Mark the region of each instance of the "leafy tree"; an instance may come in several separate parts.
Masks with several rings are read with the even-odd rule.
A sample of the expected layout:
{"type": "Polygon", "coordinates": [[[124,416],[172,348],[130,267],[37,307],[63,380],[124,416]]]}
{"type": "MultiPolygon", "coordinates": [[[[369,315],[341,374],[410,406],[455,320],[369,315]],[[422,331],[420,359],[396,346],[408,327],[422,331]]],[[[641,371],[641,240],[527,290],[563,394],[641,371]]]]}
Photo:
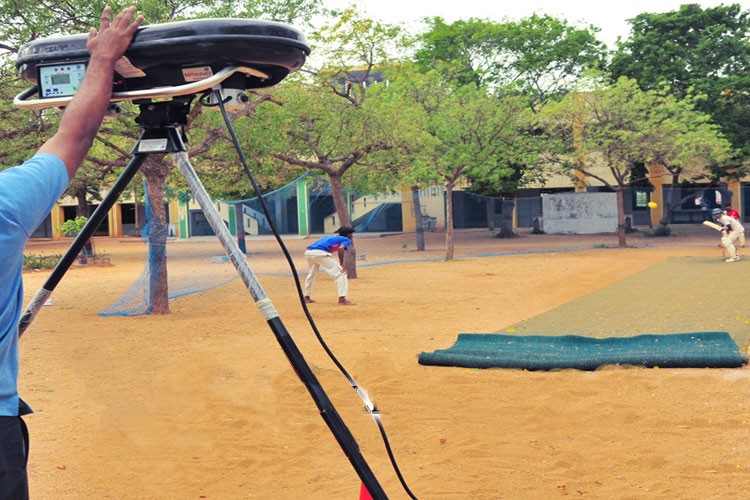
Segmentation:
{"type": "Polygon", "coordinates": [[[421,69],[437,69],[449,79],[460,85],[471,83],[523,93],[529,96],[529,104],[535,112],[551,99],[564,95],[575,83],[577,77],[587,70],[601,65],[604,58],[605,46],[594,37],[599,29],[593,26],[581,27],[572,26],[567,21],[546,15],[535,15],[516,21],[496,22],[474,19],[447,24],[441,17],[433,18],[428,21],[429,30],[421,36],[421,45],[416,54],[416,60],[421,69]]]}
{"type": "Polygon", "coordinates": [[[436,179],[445,187],[447,204],[446,239],[446,261],[454,258],[454,232],[452,214],[452,195],[455,188],[468,182],[469,178],[480,179],[489,184],[500,185],[515,174],[511,165],[522,163],[527,164],[534,163],[529,156],[531,139],[524,133],[531,120],[531,114],[526,102],[520,96],[502,95],[493,95],[486,89],[470,84],[454,89],[436,70],[425,74],[413,73],[411,80],[398,80],[391,85],[403,88],[401,109],[417,106],[422,114],[420,122],[426,134],[416,146],[408,161],[412,164],[410,176],[425,180],[436,179]]]}
{"type": "MultiPolygon", "coordinates": [[[[345,198],[345,186],[356,174],[354,170],[363,169],[369,155],[391,147],[390,133],[382,119],[371,111],[369,104],[354,106],[347,100],[331,92],[326,84],[310,84],[300,81],[280,85],[273,92],[274,99],[284,103],[280,108],[265,108],[259,113],[258,132],[270,131],[274,136],[266,146],[269,151],[268,159],[260,161],[276,160],[273,164],[279,169],[295,167],[299,173],[309,170],[322,174],[330,183],[332,196],[340,225],[351,225],[352,221],[345,198]]],[[[353,266],[355,261],[352,248],[345,258],[345,266],[353,266]]],[[[350,278],[356,278],[356,268],[346,267],[350,278]]]]}
{"type": "MultiPolygon", "coordinates": [[[[417,64],[422,70],[433,69],[439,72],[450,82],[457,86],[472,84],[493,89],[498,93],[523,96],[531,112],[538,113],[549,103],[559,99],[569,91],[583,72],[601,65],[604,58],[604,45],[594,37],[599,30],[593,26],[579,27],[570,25],[567,21],[549,16],[536,14],[519,21],[496,22],[473,19],[447,24],[440,17],[429,20],[430,29],[419,38],[421,43],[416,55],[417,64]]],[[[538,179],[542,177],[535,164],[525,164],[522,157],[505,166],[513,173],[502,177],[502,182],[491,182],[471,175],[472,189],[479,194],[503,198],[503,219],[498,237],[515,237],[512,226],[513,198],[518,188],[533,177],[538,179]]],[[[530,143],[539,148],[549,142],[543,131],[530,125],[518,132],[534,138],[530,143]]]]}
{"type": "MultiPolygon", "coordinates": [[[[733,152],[730,142],[726,140],[718,127],[713,123],[708,115],[696,110],[695,101],[689,96],[682,100],[678,100],[664,91],[654,91],[653,95],[661,104],[653,110],[659,131],[652,139],[649,161],[663,166],[672,176],[672,186],[678,186],[681,177],[686,175],[694,180],[705,176],[707,169],[719,168],[725,176],[727,171],[721,166],[731,159],[733,152]]],[[[671,222],[674,209],[686,200],[675,198],[675,190],[671,189],[664,205],[663,216],[659,223],[664,227],[671,222]]]]}
{"type": "Polygon", "coordinates": [[[390,84],[371,87],[370,100],[388,113],[390,129],[396,132],[393,137],[394,148],[373,154],[373,163],[379,165],[379,169],[368,169],[367,188],[375,192],[389,192],[408,188],[411,193],[416,226],[415,233],[417,251],[425,251],[424,223],[419,190],[440,182],[440,178],[429,162],[425,163],[424,149],[435,146],[435,137],[429,133],[425,108],[430,109],[433,104],[432,96],[428,95],[429,86],[424,84],[425,75],[420,74],[410,63],[403,63],[386,68],[382,73],[390,84]]]}
{"type": "Polygon", "coordinates": [[[618,218],[618,242],[620,246],[626,246],[624,194],[629,182],[637,181],[633,174],[642,164],[661,163],[672,169],[701,168],[708,163],[720,161],[726,156],[729,146],[709,123],[705,115],[694,110],[690,100],[679,100],[663,92],[655,91],[644,92],[638,86],[636,81],[623,77],[613,85],[607,86],[595,81],[588,81],[580,91],[572,93],[561,102],[545,111],[544,122],[553,127],[568,147],[567,155],[557,157],[567,171],[577,171],[597,180],[617,194],[618,218]],[[610,174],[603,175],[597,166],[610,174]]]}
{"type": "MultiPolygon", "coordinates": [[[[14,53],[22,44],[37,38],[61,33],[85,33],[93,26],[97,26],[104,3],[85,4],[78,2],[50,5],[42,8],[25,0],[12,2],[0,0],[0,40],[4,40],[2,47],[14,53]]],[[[162,0],[147,0],[138,5],[147,22],[153,24],[190,18],[229,15],[233,17],[261,17],[268,19],[290,21],[299,16],[304,23],[320,8],[320,0],[295,0],[281,4],[264,0],[252,1],[238,4],[226,1],[186,0],[179,3],[166,2],[162,0]]],[[[125,104],[121,115],[104,125],[97,136],[98,144],[93,148],[71,184],[70,191],[79,197],[79,212],[87,211],[86,193],[98,192],[126,162],[136,135],[132,121],[136,114],[134,106],[125,104]]],[[[151,246],[166,244],[166,215],[164,211],[164,190],[173,169],[172,163],[157,155],[151,155],[142,170],[148,182],[149,197],[158,219],[152,222],[150,240],[151,246]]],[[[199,116],[203,108],[197,105],[190,116],[192,130],[202,130],[200,141],[190,146],[189,154],[196,155],[206,151],[211,145],[225,136],[209,122],[201,129],[199,116]]],[[[46,111],[29,115],[36,118],[42,132],[32,135],[33,147],[38,147],[56,128],[56,111],[46,111]]],[[[153,313],[168,313],[165,258],[157,263],[161,280],[153,306],[153,313]]],[[[266,101],[266,97],[258,97],[248,108],[237,113],[234,118],[251,115],[259,103],[266,101]]],[[[24,144],[19,150],[29,151],[29,144],[24,144]]],[[[18,140],[29,142],[27,133],[18,140]]],[[[231,176],[224,179],[228,184],[235,180],[231,176]]],[[[34,120],[28,122],[33,127],[34,120]]]]}
{"type": "Polygon", "coordinates": [[[0,169],[8,168],[21,163],[32,155],[44,141],[47,137],[53,134],[57,126],[57,113],[48,111],[33,111],[25,112],[19,111],[13,103],[14,97],[27,88],[28,84],[21,81],[10,57],[2,57],[0,61],[0,112],[0,169]]]}
{"type": "Polygon", "coordinates": [[[732,168],[740,168],[750,155],[750,12],[742,10],[740,4],[724,5],[704,9],[699,4],[687,4],[674,11],[663,13],[642,13],[631,20],[631,37],[619,43],[610,65],[613,81],[622,76],[636,79],[643,90],[657,89],[667,85],[671,93],[680,99],[692,94],[702,96],[694,103],[697,109],[711,116],[735,149],[735,160],[727,165],[732,168]]]}
{"type": "MultiPolygon", "coordinates": [[[[364,168],[371,154],[393,148],[396,137],[391,121],[394,112],[370,102],[368,96],[371,86],[382,80],[381,70],[391,63],[390,49],[398,46],[400,32],[398,28],[364,18],[354,9],[346,9],[335,22],[324,26],[313,37],[325,56],[326,66],[318,71],[311,80],[293,80],[273,91],[274,99],[284,104],[280,108],[267,109],[270,126],[263,126],[258,129],[280,131],[270,141],[268,149],[270,157],[289,166],[316,171],[324,175],[330,181],[334,204],[341,225],[351,225],[351,219],[344,195],[345,183],[357,177],[354,171],[362,171],[365,179],[370,177],[364,168]]],[[[350,278],[356,278],[356,250],[353,245],[345,254],[344,265],[350,278]]]]}

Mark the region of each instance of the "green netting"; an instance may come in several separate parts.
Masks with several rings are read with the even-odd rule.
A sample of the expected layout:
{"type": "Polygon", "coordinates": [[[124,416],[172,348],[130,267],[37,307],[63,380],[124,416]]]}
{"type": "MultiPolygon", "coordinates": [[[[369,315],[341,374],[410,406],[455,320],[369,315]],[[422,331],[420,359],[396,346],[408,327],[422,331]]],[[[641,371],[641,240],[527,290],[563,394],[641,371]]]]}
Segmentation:
{"type": "Polygon", "coordinates": [[[454,345],[447,349],[420,353],[419,364],[478,368],[511,368],[533,370],[570,369],[593,370],[605,365],[630,365],[669,368],[733,368],[742,366],[744,362],[737,345],[727,332],[701,332],[678,334],[641,335],[631,337],[615,337],[599,339],[574,335],[556,336],[488,334],[460,334],[454,345]]]}

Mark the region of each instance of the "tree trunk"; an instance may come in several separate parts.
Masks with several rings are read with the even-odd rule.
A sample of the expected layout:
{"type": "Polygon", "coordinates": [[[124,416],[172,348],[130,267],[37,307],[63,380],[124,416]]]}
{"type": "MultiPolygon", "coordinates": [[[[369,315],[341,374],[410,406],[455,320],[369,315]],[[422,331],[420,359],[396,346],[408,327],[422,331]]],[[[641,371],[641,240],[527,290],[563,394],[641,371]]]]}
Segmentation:
{"type": "Polygon", "coordinates": [[[238,203],[234,205],[235,213],[235,227],[237,236],[238,244],[239,249],[245,254],[247,254],[245,235],[244,218],[243,207],[242,203],[238,203]]]}
{"type": "Polygon", "coordinates": [[[149,308],[151,314],[169,314],[167,257],[166,252],[167,232],[166,214],[164,200],[165,182],[172,165],[165,161],[165,156],[151,156],[146,160],[142,169],[147,181],[148,202],[151,206],[151,210],[154,215],[149,222],[149,275],[150,275],[148,296],[150,301],[149,308]]]}
{"type": "Polygon", "coordinates": [[[513,230],[513,215],[515,204],[512,199],[502,199],[502,213],[500,233],[498,235],[499,238],[514,238],[518,236],[513,230]]]}
{"type": "Polygon", "coordinates": [[[675,187],[679,181],[679,173],[675,174],[673,172],[672,177],[672,187],[669,191],[669,193],[663,212],[662,218],[660,221],[660,225],[665,226],[672,222],[673,215],[676,204],[674,199],[675,187]]]}
{"type": "MultiPolygon", "coordinates": [[[[90,212],[87,200],[87,190],[85,185],[80,185],[75,191],[75,195],[77,203],[76,208],[76,215],[79,217],[83,217],[90,218],[90,212]]],[[[94,257],[94,246],[92,238],[89,238],[82,249],[80,255],[84,258],[83,262],[85,262],[87,257],[94,257]]]]}
{"type": "Polygon", "coordinates": [[[454,238],[453,215],[453,204],[452,199],[453,187],[454,187],[452,182],[448,182],[446,185],[446,207],[447,211],[446,218],[446,254],[445,261],[452,261],[454,258],[454,238]]]}
{"type": "Polygon", "coordinates": [[[140,232],[140,223],[139,225],[140,211],[139,206],[137,198],[135,198],[134,209],[134,215],[135,219],[134,224],[134,232],[135,232],[137,236],[140,232]]]}
{"type": "Polygon", "coordinates": [[[80,217],[89,217],[90,215],[89,207],[87,201],[87,190],[85,185],[80,185],[75,191],[75,195],[77,203],[76,208],[76,215],[80,217]]]}
{"type": "Polygon", "coordinates": [[[618,245],[625,248],[626,244],[625,212],[624,197],[624,186],[619,186],[617,190],[617,200],[618,214],[617,218],[618,222],[618,245]]]}
{"type": "Polygon", "coordinates": [[[494,217],[495,209],[494,211],[495,205],[495,199],[487,197],[485,201],[485,205],[487,221],[488,229],[490,231],[495,231],[495,222],[494,217]]]}
{"type": "MultiPolygon", "coordinates": [[[[339,226],[351,226],[351,221],[349,211],[344,196],[343,187],[340,176],[330,176],[331,190],[332,195],[337,214],[339,218],[339,226]]],[[[348,279],[357,279],[356,256],[356,250],[353,238],[352,245],[347,251],[344,257],[343,267],[347,273],[348,279]]]]}
{"type": "Polygon", "coordinates": [[[425,251],[424,225],[419,194],[419,189],[416,185],[411,187],[414,214],[416,223],[416,239],[417,251],[425,251]]]}

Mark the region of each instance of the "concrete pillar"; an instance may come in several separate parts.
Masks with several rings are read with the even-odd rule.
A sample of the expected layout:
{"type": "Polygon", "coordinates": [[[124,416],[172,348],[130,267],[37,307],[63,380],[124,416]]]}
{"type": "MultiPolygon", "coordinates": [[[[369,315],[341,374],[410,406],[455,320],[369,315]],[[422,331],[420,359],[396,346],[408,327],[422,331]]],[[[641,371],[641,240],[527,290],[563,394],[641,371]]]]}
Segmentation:
{"type": "MultiPolygon", "coordinates": [[[[744,214],[742,214],[742,209],[743,205],[742,200],[742,189],[740,179],[733,178],[727,181],[727,186],[728,190],[732,193],[732,200],[731,198],[732,207],[740,212],[740,220],[744,220],[744,214]]],[[[725,204],[729,201],[726,199],[725,204]]]]}
{"type": "Polygon", "coordinates": [[[55,204],[50,214],[52,229],[52,233],[54,238],[64,237],[64,235],[56,229],[64,223],[64,212],[63,208],[59,204],[55,204]]]}
{"type": "Polygon", "coordinates": [[[416,220],[414,210],[414,204],[411,191],[401,191],[402,213],[402,231],[406,233],[416,232],[416,220]]]}
{"type": "Polygon", "coordinates": [[[109,232],[109,236],[114,237],[120,237],[123,235],[122,224],[122,205],[119,203],[115,203],[108,213],[109,232]]]}
{"type": "Polygon", "coordinates": [[[650,209],[650,218],[652,226],[658,226],[664,212],[663,195],[663,165],[656,163],[649,163],[647,166],[649,174],[648,174],[650,183],[653,185],[654,189],[651,195],[650,200],[658,205],[650,209]]]}
{"type": "Polygon", "coordinates": [[[298,225],[298,236],[308,236],[310,232],[309,195],[309,190],[306,178],[296,183],[297,199],[298,225]]]}
{"type": "Polygon", "coordinates": [[[175,235],[176,237],[180,237],[182,228],[180,217],[180,204],[177,200],[173,200],[168,203],[169,220],[169,224],[174,227],[175,235]]]}
{"type": "Polygon", "coordinates": [[[178,230],[179,238],[184,239],[189,238],[189,206],[187,202],[179,201],[178,215],[177,220],[179,220],[178,230]]]}

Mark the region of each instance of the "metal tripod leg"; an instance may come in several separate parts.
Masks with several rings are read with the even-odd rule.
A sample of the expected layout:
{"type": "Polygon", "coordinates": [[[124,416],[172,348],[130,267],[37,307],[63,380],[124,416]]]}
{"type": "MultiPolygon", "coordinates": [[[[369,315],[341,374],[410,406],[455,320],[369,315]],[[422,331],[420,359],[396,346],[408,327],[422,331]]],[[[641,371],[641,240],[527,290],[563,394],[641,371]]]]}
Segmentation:
{"type": "Polygon", "coordinates": [[[232,237],[200,181],[185,152],[173,153],[172,157],[201,207],[208,221],[251,294],[255,302],[299,378],[305,385],[316,404],[321,415],[357,473],[373,499],[387,499],[387,496],[359,450],[358,445],[307,363],[279,317],[276,310],[247,263],[246,257],[232,237]]]}
{"type": "Polygon", "coordinates": [[[18,334],[20,338],[35,318],[40,309],[44,304],[91,237],[101,224],[124,190],[138,171],[148,155],[142,154],[135,154],[125,169],[87,222],[56,266],[42,287],[35,294],[19,321],[18,334]]]}

